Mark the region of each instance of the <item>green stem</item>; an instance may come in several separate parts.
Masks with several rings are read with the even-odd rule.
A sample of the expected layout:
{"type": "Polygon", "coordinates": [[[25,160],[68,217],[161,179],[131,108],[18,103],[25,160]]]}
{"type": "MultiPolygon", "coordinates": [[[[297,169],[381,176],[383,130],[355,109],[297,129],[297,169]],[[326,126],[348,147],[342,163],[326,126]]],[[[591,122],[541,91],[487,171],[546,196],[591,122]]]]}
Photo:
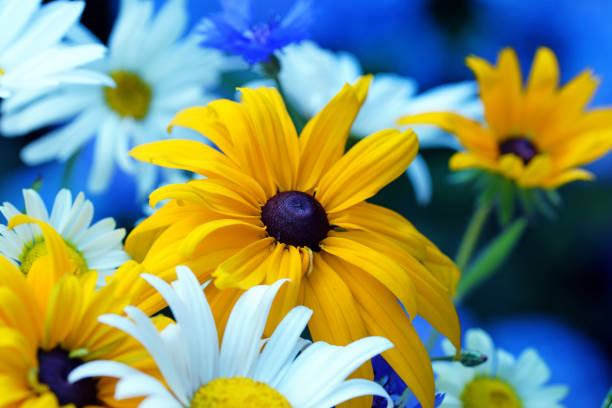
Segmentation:
{"type": "Polygon", "coordinates": [[[457,253],[455,262],[460,271],[463,272],[467,266],[474,250],[485,222],[492,208],[492,199],[482,201],[474,213],[464,234],[457,253]]]}
{"type": "Polygon", "coordinates": [[[63,173],[62,172],[61,186],[64,188],[70,189],[72,174],[73,173],[77,157],[79,152],[77,150],[66,162],[63,173]]]}

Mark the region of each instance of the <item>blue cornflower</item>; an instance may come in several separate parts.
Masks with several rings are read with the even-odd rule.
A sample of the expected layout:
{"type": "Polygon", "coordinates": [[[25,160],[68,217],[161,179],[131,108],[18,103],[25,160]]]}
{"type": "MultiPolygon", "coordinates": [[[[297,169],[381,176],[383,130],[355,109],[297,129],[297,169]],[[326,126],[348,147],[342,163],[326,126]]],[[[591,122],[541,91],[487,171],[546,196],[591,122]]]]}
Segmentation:
{"type": "Polygon", "coordinates": [[[221,0],[222,11],[205,18],[201,23],[199,29],[204,38],[201,45],[222,50],[233,54],[242,56],[248,63],[253,64],[260,62],[266,62],[275,52],[292,43],[300,41],[308,37],[308,30],[313,20],[311,0],[297,0],[282,17],[278,10],[272,10],[264,6],[258,0],[256,9],[252,9],[250,0],[221,0]],[[267,16],[260,15],[267,12],[267,16]]]}

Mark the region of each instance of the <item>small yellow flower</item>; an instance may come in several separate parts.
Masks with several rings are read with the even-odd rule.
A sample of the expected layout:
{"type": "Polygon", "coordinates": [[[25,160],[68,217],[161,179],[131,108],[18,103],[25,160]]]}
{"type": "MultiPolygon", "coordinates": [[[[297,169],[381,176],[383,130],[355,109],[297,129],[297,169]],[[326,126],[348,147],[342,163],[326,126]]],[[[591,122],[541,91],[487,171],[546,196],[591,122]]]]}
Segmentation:
{"type": "MultiPolygon", "coordinates": [[[[175,279],[174,266],[184,263],[190,267],[202,283],[214,277],[214,285],[208,285],[206,291],[221,332],[233,304],[244,291],[255,285],[272,283],[285,277],[292,280],[281,289],[270,314],[266,334],[270,333],[288,311],[300,304],[315,310],[309,326],[313,339],[343,346],[362,337],[376,335],[388,338],[396,347],[382,354],[426,407],[432,408],[434,399],[433,375],[428,355],[406,313],[413,319],[418,313],[456,344],[460,341],[459,323],[451,298],[460,273],[454,264],[399,214],[365,201],[404,172],[417,153],[418,143],[413,131],[383,130],[364,139],[344,153],[351,126],[366,97],[371,77],[364,77],[353,86],[346,85],[336,97],[307,124],[299,137],[280,96],[275,89],[242,89],[242,103],[225,100],[214,101],[206,107],[189,108],[179,113],[170,126],[190,127],[211,139],[222,152],[195,141],[169,140],[136,147],[131,153],[135,158],[163,166],[193,171],[207,178],[160,188],[150,195],[151,206],[168,198],[167,204],[134,229],[126,241],[126,249],[141,265],[131,262],[120,268],[115,278],[121,281],[123,290],[132,290],[139,306],[150,313],[164,304],[140,283],[131,284],[126,275],[137,276],[140,267],[168,281],[175,279]]],[[[366,364],[355,374],[362,378],[373,378],[371,364],[366,364]]]]}
{"type": "MultiPolygon", "coordinates": [[[[68,382],[67,377],[71,370],[85,362],[103,359],[120,361],[150,372],[158,376],[154,363],[144,348],[130,337],[118,330],[100,323],[96,320],[101,314],[120,313],[129,302],[129,297],[117,295],[113,284],[96,291],[97,271],[78,272],[78,265],[69,255],[69,251],[62,237],[48,224],[25,215],[17,215],[10,220],[9,227],[25,223],[36,223],[42,231],[49,253],[34,261],[27,276],[4,257],[0,255],[0,406],[13,408],[26,406],[52,408],[65,407],[136,407],[141,399],[118,402],[114,398],[116,380],[110,377],[83,380],[72,384],[68,382]]],[[[168,322],[163,319],[155,319],[159,326],[168,322]]]]}
{"type": "Polygon", "coordinates": [[[590,180],[594,177],[592,173],[578,167],[599,158],[612,148],[612,109],[585,109],[599,82],[587,69],[559,89],[559,69],[556,57],[549,48],[538,48],[527,84],[523,85],[520,67],[514,51],[509,48],[500,51],[496,67],[481,58],[472,56],[467,58],[467,65],[472,69],[479,83],[481,100],[484,106],[486,123],[482,124],[450,112],[420,114],[401,118],[397,123],[404,124],[422,123],[436,125],[456,135],[467,151],[455,153],[450,160],[451,170],[477,168],[500,174],[513,181],[520,187],[552,189],[575,180],[590,180]]]}

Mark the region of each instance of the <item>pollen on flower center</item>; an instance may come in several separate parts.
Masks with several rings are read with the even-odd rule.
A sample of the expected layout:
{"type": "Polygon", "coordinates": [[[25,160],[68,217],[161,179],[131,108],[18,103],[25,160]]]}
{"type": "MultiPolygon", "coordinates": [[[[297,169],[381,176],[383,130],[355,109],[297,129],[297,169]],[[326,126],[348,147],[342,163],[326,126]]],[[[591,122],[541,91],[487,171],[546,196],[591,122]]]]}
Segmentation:
{"type": "Polygon", "coordinates": [[[255,381],[249,378],[241,377],[233,378],[218,378],[201,387],[195,394],[189,408],[293,408],[285,397],[273,388],[264,383],[255,381]]]}
{"type": "MultiPolygon", "coordinates": [[[[46,242],[40,237],[35,239],[33,245],[24,247],[18,259],[20,263],[19,268],[24,275],[27,275],[36,260],[48,254],[48,250],[46,242]]],[[[89,270],[87,263],[83,255],[70,243],[66,243],[66,248],[70,259],[75,265],[79,273],[83,273],[89,270]]]]}
{"type": "Polygon", "coordinates": [[[512,387],[505,382],[497,378],[477,377],[467,385],[460,397],[465,408],[521,408],[521,401],[512,387]]]}
{"type": "Polygon", "coordinates": [[[529,163],[538,153],[537,149],[531,141],[526,138],[522,137],[513,137],[506,140],[499,145],[500,154],[513,154],[521,159],[525,165],[529,163]]]}
{"type": "Polygon", "coordinates": [[[261,218],[267,230],[268,234],[280,242],[295,246],[306,246],[315,251],[320,251],[319,244],[327,235],[330,229],[330,225],[325,211],[321,204],[311,195],[298,191],[288,191],[275,194],[262,208],[261,218]]]}
{"type": "Polygon", "coordinates": [[[98,380],[93,378],[88,378],[72,383],[67,380],[70,371],[84,363],[79,358],[70,358],[68,351],[56,348],[48,351],[39,349],[37,355],[39,368],[38,375],[38,383],[47,385],[51,391],[57,398],[60,406],[72,404],[78,408],[93,405],[99,405],[97,398],[97,384],[98,380]]]}
{"type": "Polygon", "coordinates": [[[135,119],[140,120],[145,118],[149,110],[152,97],[152,91],[149,85],[145,82],[137,75],[133,73],[124,71],[116,71],[110,74],[116,84],[116,88],[104,87],[104,95],[108,106],[116,112],[120,117],[131,117],[135,119]]]}

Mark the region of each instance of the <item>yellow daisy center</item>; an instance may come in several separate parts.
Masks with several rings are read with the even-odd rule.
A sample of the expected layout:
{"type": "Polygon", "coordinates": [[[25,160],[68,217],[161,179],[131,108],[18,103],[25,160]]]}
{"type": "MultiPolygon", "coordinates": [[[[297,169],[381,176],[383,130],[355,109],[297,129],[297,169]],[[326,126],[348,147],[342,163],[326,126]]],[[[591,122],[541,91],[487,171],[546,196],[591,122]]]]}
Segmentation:
{"type": "Polygon", "coordinates": [[[152,91],[149,85],[145,82],[137,75],[133,73],[125,71],[116,71],[110,74],[116,84],[116,88],[104,87],[104,95],[108,106],[116,112],[120,117],[131,117],[138,120],[145,118],[149,110],[152,97],[152,91]]]}
{"type": "Polygon", "coordinates": [[[512,154],[518,157],[522,160],[525,165],[529,163],[538,153],[538,151],[534,144],[528,139],[524,137],[520,136],[513,136],[499,144],[500,155],[508,154],[512,154]]]}
{"type": "Polygon", "coordinates": [[[273,388],[264,383],[255,381],[249,378],[241,377],[233,378],[218,378],[201,387],[195,394],[191,403],[190,408],[293,408],[285,397],[273,388]]]}
{"type": "Polygon", "coordinates": [[[0,75],[4,75],[5,74],[4,70],[0,67],[0,75]]]}
{"type": "MultiPolygon", "coordinates": [[[[44,241],[42,237],[37,237],[31,246],[24,247],[21,254],[18,259],[19,259],[20,264],[19,268],[24,275],[28,274],[32,266],[36,260],[48,254],[48,250],[46,242],[44,241]]],[[[74,262],[76,265],[78,273],[83,273],[89,270],[84,256],[76,248],[73,244],[66,242],[66,247],[70,260],[74,262]]]]}
{"type": "Polygon", "coordinates": [[[521,401],[511,386],[505,382],[497,378],[479,377],[468,383],[461,396],[464,408],[521,408],[521,401]]]}
{"type": "Polygon", "coordinates": [[[326,236],[329,231],[330,227],[326,212],[320,203],[311,195],[298,191],[285,191],[275,195],[263,206],[261,218],[269,235],[278,241],[288,245],[309,247],[314,251],[320,250],[319,244],[326,236]]]}

